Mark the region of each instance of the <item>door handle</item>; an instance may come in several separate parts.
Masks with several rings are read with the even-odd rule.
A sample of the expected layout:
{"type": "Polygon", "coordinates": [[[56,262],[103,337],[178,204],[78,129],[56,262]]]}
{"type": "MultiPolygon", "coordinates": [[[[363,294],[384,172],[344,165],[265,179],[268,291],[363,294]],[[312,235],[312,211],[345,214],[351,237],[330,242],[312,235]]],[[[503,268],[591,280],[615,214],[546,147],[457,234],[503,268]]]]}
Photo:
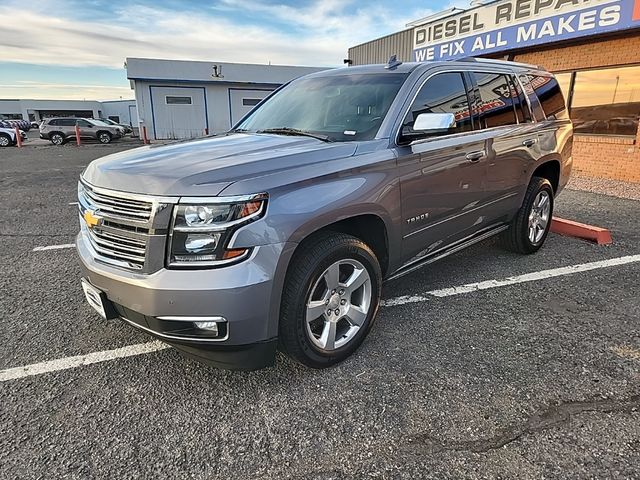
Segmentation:
{"type": "Polygon", "coordinates": [[[484,150],[480,151],[471,152],[466,155],[466,159],[472,162],[476,162],[485,157],[487,153],[484,150]]]}
{"type": "Polygon", "coordinates": [[[538,140],[536,139],[527,139],[522,142],[522,145],[528,148],[529,148],[536,144],[538,140]]]}

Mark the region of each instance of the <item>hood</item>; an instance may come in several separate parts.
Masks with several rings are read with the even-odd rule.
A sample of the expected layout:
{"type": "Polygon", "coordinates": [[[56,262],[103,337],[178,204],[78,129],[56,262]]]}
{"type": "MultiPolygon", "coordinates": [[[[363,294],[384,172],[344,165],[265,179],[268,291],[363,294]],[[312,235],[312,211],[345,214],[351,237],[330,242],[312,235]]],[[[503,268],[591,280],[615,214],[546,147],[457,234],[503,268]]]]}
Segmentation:
{"type": "Polygon", "coordinates": [[[321,162],[352,156],[357,148],[355,143],[328,143],[308,137],[272,135],[268,134],[233,134],[164,145],[146,146],[110,155],[93,161],[83,173],[83,178],[92,185],[127,192],[171,196],[216,196],[229,185],[237,181],[280,172],[284,173],[290,169],[321,162]]]}

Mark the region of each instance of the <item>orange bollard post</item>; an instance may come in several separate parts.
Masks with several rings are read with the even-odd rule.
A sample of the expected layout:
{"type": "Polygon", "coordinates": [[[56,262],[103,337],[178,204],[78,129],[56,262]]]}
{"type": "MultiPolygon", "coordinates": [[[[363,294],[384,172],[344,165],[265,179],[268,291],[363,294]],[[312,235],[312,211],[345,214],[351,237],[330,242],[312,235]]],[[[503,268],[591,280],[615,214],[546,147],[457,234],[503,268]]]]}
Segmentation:
{"type": "Polygon", "coordinates": [[[16,142],[17,147],[22,147],[22,140],[19,128],[15,126],[16,142]]]}
{"type": "Polygon", "coordinates": [[[80,133],[80,129],[78,125],[76,125],[75,128],[75,133],[77,146],[80,146],[81,144],[80,133]]]}
{"type": "Polygon", "coordinates": [[[143,142],[145,145],[150,143],[148,139],[147,133],[147,129],[146,126],[144,126],[142,127],[143,133],[143,142]]]}

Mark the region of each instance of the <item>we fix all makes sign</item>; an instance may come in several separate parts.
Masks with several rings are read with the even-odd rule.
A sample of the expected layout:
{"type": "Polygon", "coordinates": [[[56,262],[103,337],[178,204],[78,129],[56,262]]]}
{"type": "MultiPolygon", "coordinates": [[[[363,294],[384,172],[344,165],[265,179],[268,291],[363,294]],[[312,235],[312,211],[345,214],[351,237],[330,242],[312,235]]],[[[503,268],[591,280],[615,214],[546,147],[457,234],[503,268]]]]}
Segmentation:
{"type": "Polygon", "coordinates": [[[426,61],[451,60],[464,57],[485,55],[491,53],[616,31],[631,29],[640,27],[640,0],[506,0],[482,6],[414,28],[414,60],[420,62],[426,61]]]}

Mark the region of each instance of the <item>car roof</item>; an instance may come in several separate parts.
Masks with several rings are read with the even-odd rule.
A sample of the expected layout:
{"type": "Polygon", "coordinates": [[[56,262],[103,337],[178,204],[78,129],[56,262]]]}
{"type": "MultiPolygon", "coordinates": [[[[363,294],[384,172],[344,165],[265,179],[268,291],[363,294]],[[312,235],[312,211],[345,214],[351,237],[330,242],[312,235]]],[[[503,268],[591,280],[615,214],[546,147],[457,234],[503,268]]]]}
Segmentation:
{"type": "Polygon", "coordinates": [[[387,73],[392,74],[408,74],[419,70],[423,71],[432,68],[440,66],[463,66],[467,69],[471,69],[475,66],[484,68],[488,67],[503,68],[524,72],[526,71],[547,72],[542,68],[535,65],[499,60],[471,58],[472,57],[449,61],[413,62],[402,62],[390,67],[389,64],[373,64],[345,67],[320,71],[307,76],[308,77],[321,77],[345,75],[362,74],[387,73]]]}

